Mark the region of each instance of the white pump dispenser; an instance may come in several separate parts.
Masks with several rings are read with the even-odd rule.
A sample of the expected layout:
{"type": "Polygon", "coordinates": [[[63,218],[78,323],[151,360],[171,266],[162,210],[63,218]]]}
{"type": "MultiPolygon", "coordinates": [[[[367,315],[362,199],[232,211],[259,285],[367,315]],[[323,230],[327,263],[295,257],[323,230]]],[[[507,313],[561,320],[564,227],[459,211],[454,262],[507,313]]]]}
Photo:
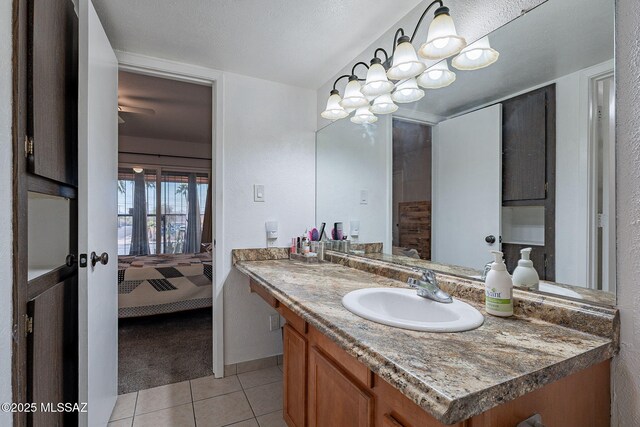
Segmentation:
{"type": "Polygon", "coordinates": [[[538,289],[539,283],[539,277],[537,272],[533,266],[533,263],[530,259],[530,254],[533,248],[525,248],[521,250],[521,258],[518,262],[518,264],[513,274],[513,282],[514,286],[522,286],[531,289],[538,289]]]}
{"type": "Polygon", "coordinates": [[[502,259],[503,253],[499,251],[489,251],[494,255],[495,260],[491,265],[491,269],[487,274],[485,281],[485,304],[487,313],[497,316],[504,317],[508,317],[513,315],[513,283],[511,278],[502,259]]]}

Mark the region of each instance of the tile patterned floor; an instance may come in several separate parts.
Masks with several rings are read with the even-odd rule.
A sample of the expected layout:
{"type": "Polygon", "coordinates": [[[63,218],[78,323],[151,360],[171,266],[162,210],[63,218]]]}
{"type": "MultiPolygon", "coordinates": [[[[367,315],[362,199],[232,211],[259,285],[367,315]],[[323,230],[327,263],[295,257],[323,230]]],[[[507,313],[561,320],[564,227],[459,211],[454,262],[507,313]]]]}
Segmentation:
{"type": "Polygon", "coordinates": [[[282,427],[286,426],[282,416],[282,374],[281,365],[243,373],[219,379],[210,376],[126,394],[119,396],[112,414],[108,427],[221,427],[225,426],[242,427],[282,427]]]}

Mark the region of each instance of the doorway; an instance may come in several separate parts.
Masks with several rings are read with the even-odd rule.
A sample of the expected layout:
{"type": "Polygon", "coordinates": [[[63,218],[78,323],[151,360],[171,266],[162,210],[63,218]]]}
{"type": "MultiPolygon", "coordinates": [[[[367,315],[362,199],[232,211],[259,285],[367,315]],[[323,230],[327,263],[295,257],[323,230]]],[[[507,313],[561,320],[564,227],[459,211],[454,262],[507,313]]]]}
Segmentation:
{"type": "Polygon", "coordinates": [[[120,70],[119,74],[118,105],[118,163],[117,200],[119,356],[119,395],[212,375],[212,332],[213,260],[212,225],[214,205],[212,201],[212,86],[120,70]]]}
{"type": "Polygon", "coordinates": [[[605,73],[589,78],[589,126],[590,132],[589,136],[590,156],[589,189],[590,259],[587,265],[591,266],[590,277],[590,288],[612,292],[615,288],[615,172],[615,88],[613,71],[605,73]]]}

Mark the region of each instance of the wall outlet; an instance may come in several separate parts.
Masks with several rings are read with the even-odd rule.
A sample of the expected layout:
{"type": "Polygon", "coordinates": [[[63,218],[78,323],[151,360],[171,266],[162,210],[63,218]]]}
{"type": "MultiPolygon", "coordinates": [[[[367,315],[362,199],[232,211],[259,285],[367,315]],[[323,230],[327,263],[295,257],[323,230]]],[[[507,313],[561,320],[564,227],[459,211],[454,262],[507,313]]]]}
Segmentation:
{"type": "Polygon", "coordinates": [[[361,190],[360,193],[360,204],[368,204],[368,191],[366,190],[361,190]]]}
{"type": "Polygon", "coordinates": [[[265,202],[265,190],[264,185],[256,184],[254,184],[254,202],[265,202]]]}
{"type": "Polygon", "coordinates": [[[280,315],[278,314],[273,314],[269,316],[269,330],[271,331],[275,331],[280,329],[280,315]]]}

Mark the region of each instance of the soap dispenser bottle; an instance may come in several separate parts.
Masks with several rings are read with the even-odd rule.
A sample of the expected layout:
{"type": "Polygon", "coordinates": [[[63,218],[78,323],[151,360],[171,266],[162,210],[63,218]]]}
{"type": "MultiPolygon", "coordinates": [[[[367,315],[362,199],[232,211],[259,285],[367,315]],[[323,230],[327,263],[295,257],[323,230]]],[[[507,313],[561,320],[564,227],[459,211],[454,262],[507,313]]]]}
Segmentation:
{"type": "Polygon", "coordinates": [[[513,315],[513,283],[511,278],[502,259],[503,253],[499,251],[491,251],[495,258],[494,262],[491,264],[491,268],[487,274],[485,282],[485,304],[487,313],[497,316],[504,317],[508,317],[513,315]]]}
{"type": "Polygon", "coordinates": [[[514,286],[522,286],[531,289],[538,289],[539,283],[539,277],[537,272],[533,266],[533,263],[530,259],[530,254],[533,248],[525,248],[520,251],[521,257],[513,274],[513,282],[514,286]]]}

